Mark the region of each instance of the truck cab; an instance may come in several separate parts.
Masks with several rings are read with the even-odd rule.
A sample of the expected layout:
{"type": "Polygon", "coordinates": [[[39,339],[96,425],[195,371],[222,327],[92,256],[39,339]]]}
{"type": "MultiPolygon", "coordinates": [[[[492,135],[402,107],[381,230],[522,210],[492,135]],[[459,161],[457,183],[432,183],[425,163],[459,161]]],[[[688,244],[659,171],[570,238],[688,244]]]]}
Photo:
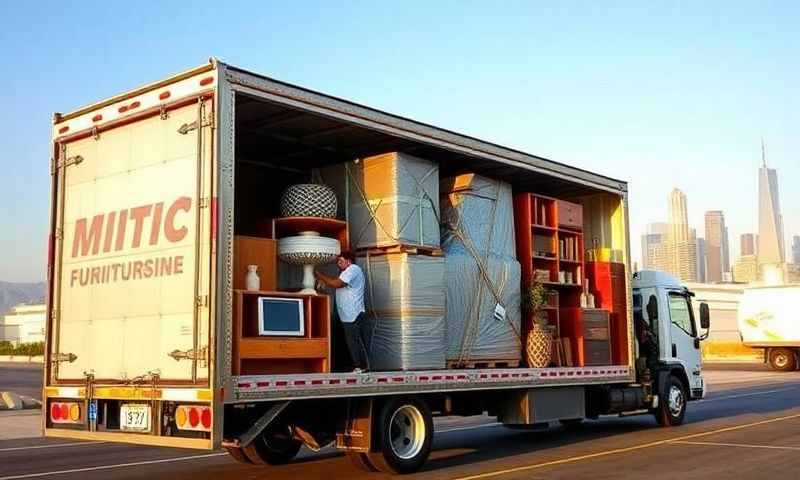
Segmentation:
{"type": "Polygon", "coordinates": [[[657,271],[641,271],[634,274],[632,287],[635,329],[637,340],[637,370],[641,373],[646,371],[655,381],[662,402],[666,401],[670,410],[682,410],[684,401],[699,399],[705,397],[706,385],[702,376],[700,342],[707,338],[710,325],[708,305],[701,302],[699,309],[699,326],[696,320],[692,300],[694,294],[673,277],[666,273],[657,271]],[[670,377],[677,378],[682,385],[668,386],[670,377]]]}

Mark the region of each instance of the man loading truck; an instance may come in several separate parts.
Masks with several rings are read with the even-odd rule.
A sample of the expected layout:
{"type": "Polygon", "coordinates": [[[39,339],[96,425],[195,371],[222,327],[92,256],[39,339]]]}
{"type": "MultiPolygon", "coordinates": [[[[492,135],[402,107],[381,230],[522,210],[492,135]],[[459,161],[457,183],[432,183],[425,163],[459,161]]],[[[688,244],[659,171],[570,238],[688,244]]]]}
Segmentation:
{"type": "Polygon", "coordinates": [[[337,313],[344,329],[347,344],[354,366],[354,373],[361,373],[369,370],[369,358],[366,347],[368,340],[364,303],[364,292],[365,280],[363,272],[359,266],[355,264],[355,257],[351,251],[344,251],[337,257],[336,264],[341,273],[337,278],[315,270],[315,278],[327,286],[335,289],[337,313]]]}

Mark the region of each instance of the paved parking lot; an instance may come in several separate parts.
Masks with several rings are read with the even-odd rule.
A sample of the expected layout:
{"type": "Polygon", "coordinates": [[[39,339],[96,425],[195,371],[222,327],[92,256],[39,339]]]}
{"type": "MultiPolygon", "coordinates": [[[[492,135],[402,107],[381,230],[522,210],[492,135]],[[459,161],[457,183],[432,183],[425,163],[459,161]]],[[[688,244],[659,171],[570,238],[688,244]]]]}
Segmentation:
{"type": "MultiPolygon", "coordinates": [[[[685,426],[667,429],[657,428],[651,416],[606,419],[587,422],[579,429],[572,431],[556,427],[540,431],[515,431],[497,425],[488,417],[437,420],[435,448],[425,470],[411,478],[467,480],[552,478],[575,479],[621,478],[690,479],[786,477],[788,473],[800,470],[800,372],[784,374],[766,371],[761,365],[712,366],[706,373],[711,388],[707,399],[690,404],[685,426]]],[[[90,442],[79,443],[55,439],[19,438],[0,441],[0,480],[31,478],[81,479],[130,478],[164,479],[243,478],[264,479],[287,478],[380,478],[381,474],[367,474],[353,469],[341,454],[330,450],[315,454],[304,451],[294,463],[280,467],[243,466],[235,463],[223,452],[203,452],[90,442]]],[[[0,415],[0,426],[11,418],[0,415]]],[[[27,418],[35,428],[37,416],[27,418]]]]}

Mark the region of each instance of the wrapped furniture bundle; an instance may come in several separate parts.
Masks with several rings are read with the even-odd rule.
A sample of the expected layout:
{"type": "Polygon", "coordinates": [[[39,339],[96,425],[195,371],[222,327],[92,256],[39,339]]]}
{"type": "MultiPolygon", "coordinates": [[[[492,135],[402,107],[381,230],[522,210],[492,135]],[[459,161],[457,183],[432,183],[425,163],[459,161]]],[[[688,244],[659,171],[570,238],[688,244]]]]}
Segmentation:
{"type": "Polygon", "coordinates": [[[370,358],[370,369],[379,370],[441,369],[445,367],[445,309],[444,258],[437,256],[413,255],[402,253],[363,257],[358,257],[357,262],[366,276],[365,297],[368,324],[372,333],[367,348],[370,358]]]}
{"type": "Polygon", "coordinates": [[[509,366],[517,366],[521,357],[521,267],[516,259],[514,234],[512,189],[509,184],[473,174],[467,174],[442,180],[440,185],[442,214],[441,221],[442,248],[445,254],[445,277],[447,301],[446,323],[447,365],[458,367],[478,363],[505,363],[509,366]]]}
{"type": "Polygon", "coordinates": [[[320,169],[321,180],[336,191],[339,202],[339,217],[348,220],[350,245],[353,249],[399,245],[412,245],[438,247],[440,243],[439,220],[439,172],[437,164],[399,152],[392,152],[320,169]]]}

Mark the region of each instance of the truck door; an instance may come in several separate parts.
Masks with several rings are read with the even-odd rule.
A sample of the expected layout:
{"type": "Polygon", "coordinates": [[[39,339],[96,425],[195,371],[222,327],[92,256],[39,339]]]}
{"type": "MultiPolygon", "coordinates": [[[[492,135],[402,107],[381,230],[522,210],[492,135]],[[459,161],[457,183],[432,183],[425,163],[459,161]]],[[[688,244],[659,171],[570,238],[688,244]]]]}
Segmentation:
{"type": "Polygon", "coordinates": [[[207,296],[209,291],[210,219],[208,198],[210,190],[211,129],[201,120],[211,115],[211,101],[202,101],[85,138],[61,144],[58,168],[58,248],[51,351],[55,362],[51,380],[58,382],[81,381],[88,372],[100,381],[128,381],[157,375],[164,381],[208,383],[209,314],[207,296]]]}
{"type": "Polygon", "coordinates": [[[697,328],[694,317],[689,294],[684,291],[668,291],[668,306],[670,322],[670,343],[671,360],[682,364],[689,380],[691,390],[702,389],[701,364],[701,354],[697,328]]]}

